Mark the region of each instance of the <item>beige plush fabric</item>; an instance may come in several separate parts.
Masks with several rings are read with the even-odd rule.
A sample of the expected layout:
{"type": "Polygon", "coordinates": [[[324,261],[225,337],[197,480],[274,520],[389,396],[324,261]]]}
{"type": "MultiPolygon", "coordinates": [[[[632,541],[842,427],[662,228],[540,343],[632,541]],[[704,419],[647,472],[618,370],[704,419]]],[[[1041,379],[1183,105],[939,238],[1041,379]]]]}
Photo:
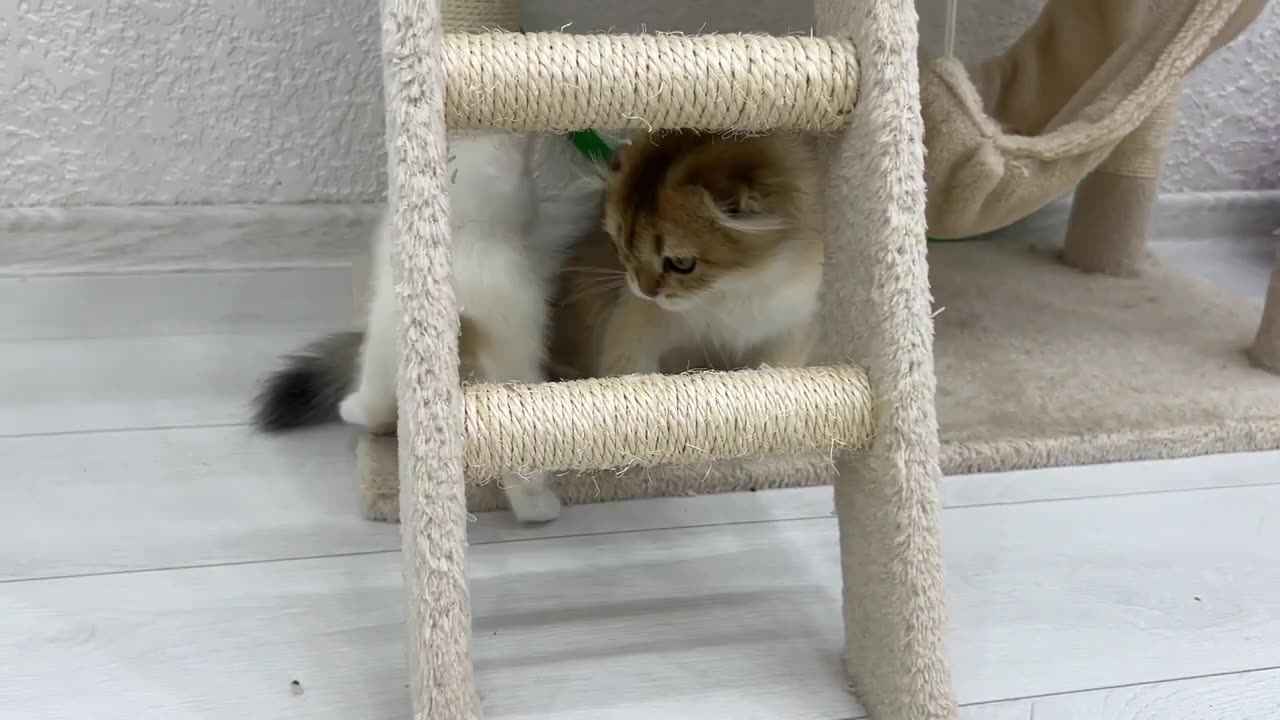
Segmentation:
{"type": "Polygon", "coordinates": [[[925,242],[924,140],[917,67],[918,35],[914,0],[881,0],[852,3],[842,0],[821,0],[815,4],[819,34],[847,34],[865,54],[859,110],[826,149],[826,267],[823,291],[820,357],[831,363],[846,358],[866,369],[875,400],[875,438],[863,453],[842,453],[836,457],[835,503],[840,532],[846,665],[852,688],[873,719],[950,720],[957,713],[944,646],[945,604],[939,542],[937,481],[939,476],[932,319],[925,242]]]}
{"type": "MultiPolygon", "coordinates": [[[[921,79],[927,145],[928,218],[930,235],[939,238],[967,237],[1003,227],[1026,216],[1068,192],[1177,92],[1183,77],[1208,54],[1233,38],[1259,13],[1266,0],[1048,0],[1038,21],[1005,53],[968,70],[952,59],[922,62],[921,79]]],[[[1151,149],[1132,142],[1125,156],[1112,158],[1112,172],[1152,177],[1158,174],[1167,129],[1147,128],[1156,139],[1151,149]]]]}
{"type": "Polygon", "coordinates": [[[938,402],[947,471],[956,473],[1190,456],[1210,453],[1280,448],[1280,378],[1251,366],[1245,355],[1259,314],[1259,308],[1144,256],[1136,278],[1081,274],[1062,264],[1054,243],[978,242],[932,247],[930,256],[938,315],[936,345],[940,386],[938,402]]]}
{"type": "Polygon", "coordinates": [[[442,28],[440,3],[428,0],[383,0],[384,85],[387,98],[387,146],[389,158],[389,200],[394,212],[396,294],[402,311],[398,474],[415,481],[402,484],[400,495],[405,599],[407,603],[407,653],[414,714],[418,720],[473,720],[480,717],[479,697],[475,689],[470,654],[471,613],[465,563],[466,517],[462,454],[462,404],[458,365],[459,318],[451,282],[451,259],[445,175],[447,149],[444,116],[444,82],[441,59],[442,28]]]}
{"type": "MultiPolygon", "coordinates": [[[[1067,264],[1086,272],[1130,277],[1141,271],[1150,218],[1183,77],[1211,53],[1232,40],[1259,15],[1267,0],[1048,0],[1038,20],[1004,53],[967,69],[954,60],[921,61],[922,105],[926,129],[929,232],[936,238],[968,237],[1004,227],[1075,189],[1064,254],[1067,264]]],[[[1252,355],[1257,363],[1280,374],[1280,300],[1272,299],[1260,327],[1252,355]]]]}

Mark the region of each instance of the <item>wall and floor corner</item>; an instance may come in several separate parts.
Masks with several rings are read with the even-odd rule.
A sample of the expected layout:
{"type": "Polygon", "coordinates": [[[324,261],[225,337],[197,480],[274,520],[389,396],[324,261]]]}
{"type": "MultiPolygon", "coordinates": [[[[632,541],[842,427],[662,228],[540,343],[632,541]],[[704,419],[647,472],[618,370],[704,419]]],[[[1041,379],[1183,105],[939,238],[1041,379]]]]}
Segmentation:
{"type": "MultiPolygon", "coordinates": [[[[332,4],[313,0],[283,0],[269,4],[207,0],[122,4],[101,0],[28,0],[0,4],[0,155],[0,208],[37,206],[356,202],[379,201],[384,190],[377,1],[332,4]]],[[[1164,179],[1166,192],[1280,189],[1280,5],[1272,2],[1248,33],[1202,66],[1188,81],[1164,179]]],[[[525,21],[531,29],[557,28],[572,20],[575,31],[647,29],[804,32],[813,25],[808,3],[712,1],[677,7],[655,0],[525,0],[525,21]]],[[[960,3],[958,55],[969,60],[1012,41],[1038,10],[1039,0],[966,0],[960,3]]],[[[930,51],[942,50],[942,3],[920,2],[922,37],[930,51]]]]}

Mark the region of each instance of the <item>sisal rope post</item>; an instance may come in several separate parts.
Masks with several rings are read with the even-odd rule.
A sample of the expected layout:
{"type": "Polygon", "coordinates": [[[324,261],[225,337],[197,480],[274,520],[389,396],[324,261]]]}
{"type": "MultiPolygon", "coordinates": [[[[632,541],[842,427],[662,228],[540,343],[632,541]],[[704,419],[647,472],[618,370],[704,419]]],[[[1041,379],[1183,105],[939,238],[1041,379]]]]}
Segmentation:
{"type": "Polygon", "coordinates": [[[861,368],[845,364],[828,367],[786,368],[665,375],[644,375],[538,384],[471,384],[465,389],[465,464],[471,476],[481,482],[505,472],[582,471],[678,464],[700,464],[715,460],[771,458],[819,451],[828,454],[864,447],[870,439],[872,420],[871,391],[861,368]]]}
{"type": "Polygon", "coordinates": [[[1152,211],[1159,192],[1160,180],[1170,135],[1176,120],[1177,92],[1154,109],[1148,119],[1118,145],[1105,160],[1080,183],[1075,192],[1066,233],[1063,259],[1069,265],[1085,272],[1131,277],[1139,272],[1144,259],[1152,211]]]}
{"type": "Polygon", "coordinates": [[[857,47],[874,49],[862,66],[860,102],[873,110],[852,115],[848,127],[827,147],[827,277],[841,280],[823,284],[823,331],[825,360],[849,358],[866,369],[876,404],[874,440],[864,452],[838,455],[835,499],[840,533],[846,668],[853,690],[874,720],[953,720],[957,712],[944,648],[945,618],[939,539],[939,444],[934,400],[933,329],[926,255],[923,123],[917,69],[918,21],[913,0],[881,0],[853,3],[842,0],[817,0],[818,31],[823,35],[848,34],[857,47]]]}
{"type": "Polygon", "coordinates": [[[1254,364],[1280,375],[1280,252],[1277,252],[1276,262],[1272,273],[1261,319],[1258,331],[1249,352],[1250,357],[1254,364]]]}

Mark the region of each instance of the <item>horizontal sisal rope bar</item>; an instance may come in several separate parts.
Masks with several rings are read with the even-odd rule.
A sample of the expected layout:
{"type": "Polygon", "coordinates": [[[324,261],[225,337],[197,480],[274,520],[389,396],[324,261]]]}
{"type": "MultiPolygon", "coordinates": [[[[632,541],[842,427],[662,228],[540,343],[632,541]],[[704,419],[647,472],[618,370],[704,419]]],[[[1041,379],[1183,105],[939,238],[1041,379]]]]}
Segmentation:
{"type": "Polygon", "coordinates": [[[567,131],[588,128],[681,128],[755,132],[773,129],[829,132],[843,126],[857,99],[858,71],[853,45],[839,38],[753,35],[574,35],[562,33],[509,33],[447,34],[445,43],[446,121],[451,128],[567,131]]]}
{"type": "Polygon", "coordinates": [[[470,476],[484,479],[506,471],[525,474],[543,470],[589,471],[670,463],[683,464],[742,458],[759,458],[816,451],[827,454],[869,443],[872,413],[870,388],[864,371],[854,366],[644,375],[543,384],[474,384],[465,388],[464,459],[470,476]]]}

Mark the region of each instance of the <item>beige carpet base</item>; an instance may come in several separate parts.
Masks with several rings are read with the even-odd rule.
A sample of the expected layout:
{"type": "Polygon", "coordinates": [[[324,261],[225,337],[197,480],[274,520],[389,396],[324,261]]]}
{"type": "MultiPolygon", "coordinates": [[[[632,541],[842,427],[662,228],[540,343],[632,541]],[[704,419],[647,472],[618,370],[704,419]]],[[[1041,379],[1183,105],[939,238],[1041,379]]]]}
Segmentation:
{"type": "MultiPolygon", "coordinates": [[[[1249,365],[1245,350],[1256,331],[1260,309],[1149,259],[1136,279],[1083,274],[1060,264],[1055,250],[1022,243],[978,242],[934,245],[929,253],[935,302],[939,416],[944,471],[951,474],[1174,457],[1280,448],[1280,377],[1249,365]]],[[[577,503],[827,484],[834,474],[822,457],[762,462],[736,462],[712,466],[632,470],[627,472],[560,476],[557,489],[566,503],[577,503]]],[[[366,514],[379,520],[399,517],[395,440],[366,438],[358,446],[366,514]]],[[[503,494],[490,484],[471,487],[468,506],[475,512],[504,508],[503,494]]]]}

